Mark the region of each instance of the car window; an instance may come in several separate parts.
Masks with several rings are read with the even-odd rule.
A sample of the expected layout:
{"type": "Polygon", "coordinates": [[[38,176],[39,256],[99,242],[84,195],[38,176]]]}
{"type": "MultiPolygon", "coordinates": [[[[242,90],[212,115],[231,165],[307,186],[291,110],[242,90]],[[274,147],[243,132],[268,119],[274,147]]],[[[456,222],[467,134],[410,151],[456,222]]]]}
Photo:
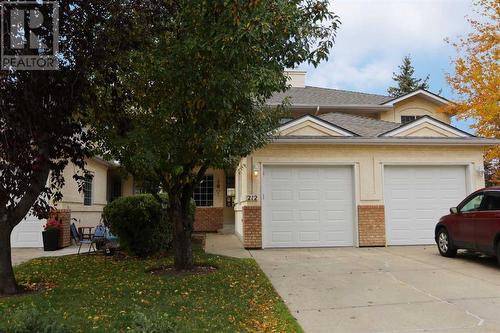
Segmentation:
{"type": "Polygon", "coordinates": [[[472,198],[464,205],[462,207],[460,210],[460,212],[468,212],[479,211],[484,195],[483,193],[477,195],[472,198]]]}
{"type": "Polygon", "coordinates": [[[483,203],[482,208],[483,210],[492,211],[500,210],[500,192],[487,192],[483,203]]]}

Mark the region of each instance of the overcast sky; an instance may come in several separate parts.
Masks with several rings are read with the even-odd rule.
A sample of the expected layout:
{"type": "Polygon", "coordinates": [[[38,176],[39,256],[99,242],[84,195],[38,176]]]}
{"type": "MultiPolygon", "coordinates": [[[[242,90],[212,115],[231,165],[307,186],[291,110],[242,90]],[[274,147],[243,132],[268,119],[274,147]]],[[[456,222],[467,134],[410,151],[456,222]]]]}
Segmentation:
{"type": "Polygon", "coordinates": [[[305,67],[308,71],[307,84],[385,94],[388,86],[392,84],[392,75],[406,54],[411,54],[416,70],[417,76],[431,75],[431,90],[436,91],[442,89],[445,96],[452,94],[444,79],[444,73],[451,70],[450,57],[455,55],[455,50],[443,40],[447,37],[455,37],[468,31],[469,26],[464,17],[471,12],[471,0],[331,0],[332,10],[339,15],[342,23],[338,32],[336,43],[331,52],[329,61],[320,65],[317,69],[305,67]]]}
{"type": "Polygon", "coordinates": [[[307,66],[299,67],[308,71],[306,82],[307,85],[375,93],[386,94],[388,87],[393,84],[392,75],[406,54],[411,54],[416,71],[416,76],[423,77],[430,73],[430,90],[437,93],[441,88],[443,97],[453,98],[453,94],[445,79],[445,72],[452,72],[451,57],[456,54],[454,49],[443,40],[448,37],[453,39],[468,32],[470,28],[464,16],[472,14],[472,0],[331,0],[331,8],[339,16],[342,23],[338,31],[336,43],[331,52],[330,59],[315,69],[307,66]]]}

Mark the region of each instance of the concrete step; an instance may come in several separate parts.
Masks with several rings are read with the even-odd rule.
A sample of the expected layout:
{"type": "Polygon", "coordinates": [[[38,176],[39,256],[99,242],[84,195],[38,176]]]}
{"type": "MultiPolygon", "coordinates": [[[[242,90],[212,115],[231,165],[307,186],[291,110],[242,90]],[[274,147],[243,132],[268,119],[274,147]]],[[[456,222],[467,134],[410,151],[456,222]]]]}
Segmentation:
{"type": "Polygon", "coordinates": [[[234,224],[224,224],[222,229],[219,229],[218,232],[220,234],[227,235],[234,234],[235,232],[235,228],[234,224]]]}

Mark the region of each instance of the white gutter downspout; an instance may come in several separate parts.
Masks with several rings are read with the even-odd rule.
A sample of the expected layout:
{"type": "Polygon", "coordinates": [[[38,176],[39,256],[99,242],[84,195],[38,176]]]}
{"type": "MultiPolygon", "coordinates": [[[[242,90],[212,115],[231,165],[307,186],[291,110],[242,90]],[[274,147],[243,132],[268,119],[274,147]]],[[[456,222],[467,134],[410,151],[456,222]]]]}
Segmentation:
{"type": "Polygon", "coordinates": [[[320,106],[318,105],[316,109],[315,116],[317,116],[319,114],[320,106]]]}

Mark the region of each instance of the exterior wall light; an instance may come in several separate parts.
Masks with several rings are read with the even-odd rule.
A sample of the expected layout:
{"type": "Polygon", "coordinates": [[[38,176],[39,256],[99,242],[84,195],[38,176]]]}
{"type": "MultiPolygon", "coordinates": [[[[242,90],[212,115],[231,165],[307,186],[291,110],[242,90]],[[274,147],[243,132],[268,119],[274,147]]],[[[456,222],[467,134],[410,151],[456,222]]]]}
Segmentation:
{"type": "Polygon", "coordinates": [[[253,174],[254,176],[258,176],[259,174],[259,167],[257,163],[254,163],[253,168],[253,174]]]}

